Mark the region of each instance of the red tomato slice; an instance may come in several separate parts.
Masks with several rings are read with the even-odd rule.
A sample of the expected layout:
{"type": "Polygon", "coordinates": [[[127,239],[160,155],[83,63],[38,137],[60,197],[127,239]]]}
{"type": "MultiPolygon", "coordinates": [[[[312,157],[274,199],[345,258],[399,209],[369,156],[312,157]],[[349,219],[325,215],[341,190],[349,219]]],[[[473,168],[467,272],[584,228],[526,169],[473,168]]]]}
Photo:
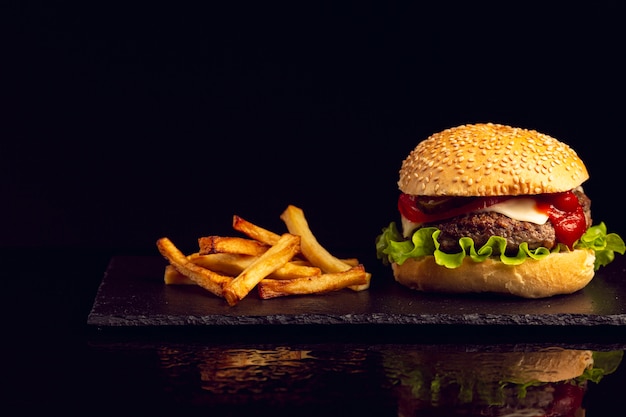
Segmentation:
{"type": "Polygon", "coordinates": [[[427,214],[420,210],[415,202],[420,197],[406,194],[401,194],[398,201],[398,208],[401,214],[407,219],[415,223],[430,223],[454,217],[463,214],[479,210],[512,198],[511,196],[491,197],[477,198],[466,204],[458,207],[453,208],[444,212],[427,214]]]}

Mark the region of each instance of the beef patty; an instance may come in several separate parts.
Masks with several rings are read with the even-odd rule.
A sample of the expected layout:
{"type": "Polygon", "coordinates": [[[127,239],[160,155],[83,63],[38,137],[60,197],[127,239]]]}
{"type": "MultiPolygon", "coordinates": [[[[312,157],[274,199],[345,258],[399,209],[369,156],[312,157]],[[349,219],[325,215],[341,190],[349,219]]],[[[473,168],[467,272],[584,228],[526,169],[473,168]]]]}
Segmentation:
{"type": "MultiPolygon", "coordinates": [[[[502,214],[493,212],[476,212],[462,215],[440,222],[422,225],[425,227],[430,226],[438,228],[441,232],[438,239],[441,250],[447,253],[455,253],[461,250],[458,241],[461,237],[471,237],[478,248],[485,244],[491,236],[499,236],[507,239],[506,254],[513,255],[517,253],[519,246],[522,242],[527,242],[530,250],[540,247],[551,249],[555,246],[555,230],[549,219],[544,225],[512,219],[502,214]]],[[[582,190],[576,190],[575,193],[585,213],[587,227],[591,226],[590,200],[582,190]]]]}

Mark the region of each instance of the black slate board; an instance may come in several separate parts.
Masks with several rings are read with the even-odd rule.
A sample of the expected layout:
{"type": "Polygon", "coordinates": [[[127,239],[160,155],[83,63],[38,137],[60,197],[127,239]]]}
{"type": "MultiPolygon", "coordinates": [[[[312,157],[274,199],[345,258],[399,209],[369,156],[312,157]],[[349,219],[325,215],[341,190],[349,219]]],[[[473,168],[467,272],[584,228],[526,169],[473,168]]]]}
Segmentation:
{"type": "Polygon", "coordinates": [[[347,290],[321,295],[284,297],[262,301],[254,291],[237,305],[232,308],[223,300],[198,287],[165,285],[163,281],[165,262],[161,257],[139,256],[119,256],[112,259],[101,283],[88,319],[88,324],[102,328],[137,326],[223,326],[258,325],[326,325],[349,324],[401,325],[410,324],[426,325],[533,326],[626,326],[626,260],[618,255],[616,261],[600,270],[586,288],[574,294],[534,300],[480,294],[470,295],[425,294],[402,287],[394,281],[390,269],[382,268],[374,269],[371,288],[360,293],[347,290]]]}

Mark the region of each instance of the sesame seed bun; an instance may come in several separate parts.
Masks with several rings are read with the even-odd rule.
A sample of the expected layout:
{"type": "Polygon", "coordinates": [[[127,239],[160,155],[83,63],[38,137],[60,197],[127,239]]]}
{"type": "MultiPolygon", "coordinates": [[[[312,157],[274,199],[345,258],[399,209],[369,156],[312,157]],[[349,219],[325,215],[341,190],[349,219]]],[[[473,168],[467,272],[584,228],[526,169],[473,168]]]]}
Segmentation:
{"type": "MultiPolygon", "coordinates": [[[[487,123],[463,125],[434,134],[417,145],[403,162],[398,185],[402,193],[416,196],[479,197],[511,196],[566,192],[578,188],[589,176],[584,163],[569,146],[549,136],[536,131],[496,124],[487,123]]],[[[453,268],[438,265],[433,255],[407,259],[403,264],[392,263],[393,274],[397,282],[413,289],[428,292],[466,293],[477,292],[501,293],[528,298],[536,298],[573,293],[585,287],[594,276],[595,251],[578,249],[551,254],[540,260],[527,259],[519,265],[506,265],[495,257],[477,263],[466,257],[460,266],[453,268]]],[[[405,224],[415,227],[403,217],[403,233],[407,236],[405,224]]]]}
{"type": "Polygon", "coordinates": [[[487,123],[463,125],[434,134],[417,145],[404,161],[400,170],[398,185],[403,193],[413,195],[440,196],[491,196],[537,194],[569,191],[577,187],[589,178],[586,167],[572,148],[556,139],[536,131],[496,124],[487,123]]]}

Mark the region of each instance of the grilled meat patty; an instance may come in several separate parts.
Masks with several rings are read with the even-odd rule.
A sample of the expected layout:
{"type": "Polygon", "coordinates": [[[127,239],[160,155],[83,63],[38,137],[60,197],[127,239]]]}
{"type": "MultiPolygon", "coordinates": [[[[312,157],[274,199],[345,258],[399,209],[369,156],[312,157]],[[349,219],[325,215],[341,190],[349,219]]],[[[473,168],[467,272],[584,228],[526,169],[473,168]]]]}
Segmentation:
{"type": "MultiPolygon", "coordinates": [[[[461,250],[457,240],[464,236],[472,238],[477,248],[485,244],[491,236],[501,236],[507,240],[506,255],[513,255],[518,252],[519,245],[523,242],[527,242],[530,250],[540,247],[551,249],[556,245],[554,228],[550,220],[541,225],[534,223],[516,220],[510,218],[502,214],[493,212],[475,212],[462,215],[443,221],[423,225],[436,227],[441,230],[438,240],[442,251],[449,253],[454,253],[461,250]]],[[[585,214],[587,227],[591,226],[590,199],[580,190],[575,190],[576,194],[585,214]]]]}

